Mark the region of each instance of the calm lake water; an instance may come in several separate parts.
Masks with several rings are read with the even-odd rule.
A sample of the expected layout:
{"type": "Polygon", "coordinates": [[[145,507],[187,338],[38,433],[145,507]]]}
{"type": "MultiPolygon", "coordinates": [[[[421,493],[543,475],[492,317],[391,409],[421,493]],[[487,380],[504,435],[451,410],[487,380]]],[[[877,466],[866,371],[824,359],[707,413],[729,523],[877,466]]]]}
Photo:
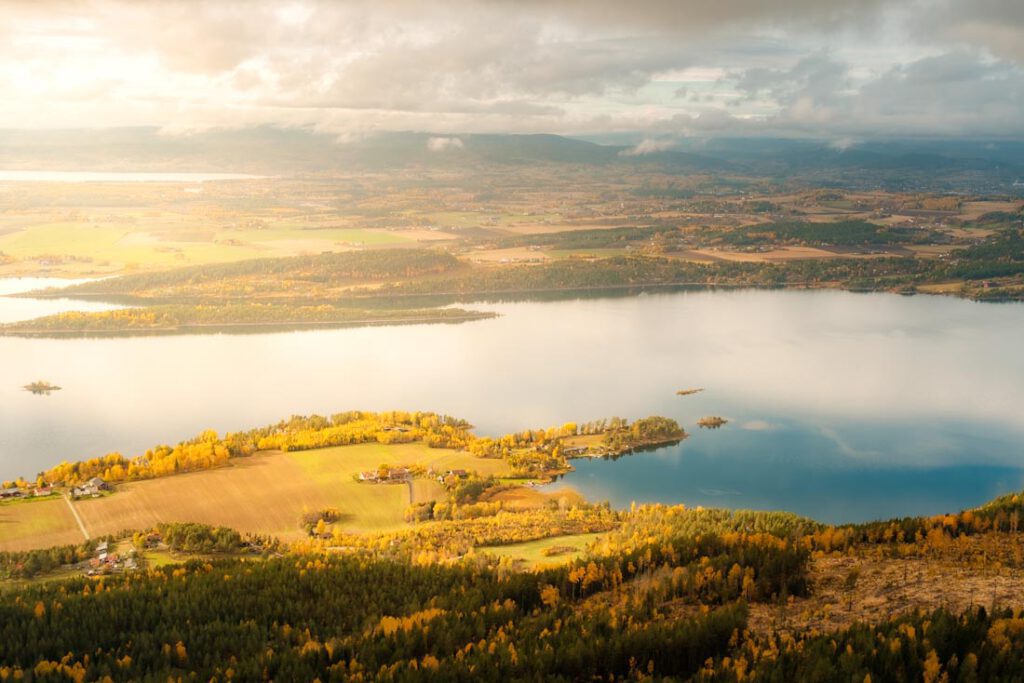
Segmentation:
{"type": "Polygon", "coordinates": [[[115,450],[134,455],[159,442],[177,442],[204,429],[235,430],[273,422],[294,413],[400,409],[431,410],[465,417],[489,434],[617,415],[632,418],[661,413],[677,419],[693,435],[677,446],[610,461],[576,461],[577,471],[552,486],[573,486],[589,498],[624,506],[635,500],[793,511],[831,522],[958,510],[1024,485],[1024,305],[975,303],[948,298],[819,292],[749,290],[648,294],[630,298],[593,298],[559,302],[476,304],[503,316],[465,324],[344,329],[237,336],[224,335],[68,340],[0,338],[0,477],[35,473],[63,459],[79,459],[115,450]],[[65,388],[49,396],[34,396],[19,387],[40,378],[65,388]],[[720,430],[701,430],[695,423],[703,415],[723,415],[731,421],[720,430]],[[680,398],[675,391],[704,386],[705,392],[680,398]]]}
{"type": "Polygon", "coordinates": [[[8,296],[14,294],[49,288],[61,288],[91,281],[90,279],[74,279],[26,277],[22,278],[0,278],[0,324],[21,321],[68,311],[80,311],[85,312],[109,310],[119,308],[119,306],[99,302],[64,299],[27,299],[8,296]]]}
{"type": "Polygon", "coordinates": [[[87,171],[50,171],[28,170],[0,170],[0,182],[67,182],[71,183],[94,182],[149,182],[188,183],[225,180],[258,179],[263,176],[228,173],[153,172],[109,172],[87,171]]]}

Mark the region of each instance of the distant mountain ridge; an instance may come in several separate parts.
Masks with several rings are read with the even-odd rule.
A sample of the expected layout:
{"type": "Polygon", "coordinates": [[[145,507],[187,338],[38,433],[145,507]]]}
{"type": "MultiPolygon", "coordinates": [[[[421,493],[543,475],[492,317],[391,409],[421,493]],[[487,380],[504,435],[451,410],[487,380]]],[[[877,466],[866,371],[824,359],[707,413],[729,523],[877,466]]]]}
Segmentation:
{"type": "Polygon", "coordinates": [[[188,170],[274,173],[319,172],[356,167],[383,168],[411,165],[438,165],[476,163],[521,163],[630,164],[655,162],[696,170],[720,170],[730,167],[730,163],[690,152],[668,151],[642,157],[626,156],[627,147],[603,145],[553,134],[491,134],[439,135],[415,132],[376,133],[343,142],[331,134],[302,129],[258,128],[211,131],[169,136],[154,128],[118,128],[93,131],[75,130],[34,131],[0,130],[0,166],[6,169],[79,170],[188,170]]]}
{"type": "Polygon", "coordinates": [[[619,166],[624,169],[656,167],[670,173],[706,173],[806,179],[812,183],[869,186],[918,186],[944,177],[947,190],[966,178],[985,187],[1013,189],[1013,183],[1024,176],[1024,141],[914,140],[876,140],[839,146],[829,141],[765,138],[694,138],[637,147],[643,136],[609,138],[615,145],[552,134],[435,134],[424,132],[379,132],[343,140],[332,134],[306,129],[258,128],[220,129],[178,135],[166,134],[155,128],[126,128],[38,131],[0,130],[0,168],[41,170],[224,171],[279,175],[315,173],[357,169],[380,170],[416,166],[463,169],[483,165],[561,164],[619,166]]]}

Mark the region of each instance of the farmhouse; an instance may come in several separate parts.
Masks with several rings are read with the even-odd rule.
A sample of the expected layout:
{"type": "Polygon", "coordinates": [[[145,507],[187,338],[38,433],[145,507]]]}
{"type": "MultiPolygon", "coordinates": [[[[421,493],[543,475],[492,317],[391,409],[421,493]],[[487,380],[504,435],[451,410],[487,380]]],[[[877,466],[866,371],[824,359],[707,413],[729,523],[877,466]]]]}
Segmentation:
{"type": "Polygon", "coordinates": [[[450,478],[464,479],[469,476],[469,472],[464,469],[450,469],[445,473],[437,476],[437,481],[443,485],[450,478]]]}
{"type": "Polygon", "coordinates": [[[73,498],[88,496],[98,496],[101,491],[110,490],[110,485],[101,478],[97,477],[93,477],[83,484],[72,489],[71,494],[73,498]]]}
{"type": "Polygon", "coordinates": [[[379,478],[377,472],[371,471],[364,471],[359,474],[359,481],[369,481],[376,482],[379,478]]]}

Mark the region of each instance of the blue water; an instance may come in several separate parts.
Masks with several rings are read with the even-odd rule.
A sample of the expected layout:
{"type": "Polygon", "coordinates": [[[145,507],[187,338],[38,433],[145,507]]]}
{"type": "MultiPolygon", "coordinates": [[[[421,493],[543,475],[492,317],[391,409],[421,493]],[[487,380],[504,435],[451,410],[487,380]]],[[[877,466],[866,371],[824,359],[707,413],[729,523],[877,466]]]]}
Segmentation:
{"type": "Polygon", "coordinates": [[[485,435],[618,415],[631,418],[660,413],[677,419],[692,435],[678,446],[610,461],[577,461],[577,470],[555,486],[573,486],[589,498],[626,506],[632,501],[789,510],[832,522],[943,512],[976,505],[1000,493],[1024,487],[1024,304],[979,304],[950,298],[821,292],[750,290],[670,293],[538,303],[482,303],[470,307],[499,311],[499,318],[463,324],[323,330],[252,335],[210,335],[80,340],[0,338],[0,477],[33,474],[61,460],[90,457],[114,450],[134,455],[157,443],[176,442],[209,427],[222,432],[262,425],[297,413],[400,409],[431,410],[465,417],[485,435]],[[34,396],[19,387],[38,378],[65,387],[50,396],[34,396]],[[731,421],[719,430],[700,430],[695,423],[704,415],[722,415],[731,421]],[[704,387],[705,392],[681,398],[676,389],[704,387]]]}
{"type": "Polygon", "coordinates": [[[779,418],[769,430],[750,430],[741,424],[730,424],[717,431],[696,429],[682,444],[613,460],[575,460],[576,471],[549,488],[556,489],[570,485],[592,500],[607,500],[621,508],[633,502],[684,502],[692,506],[787,510],[833,523],[934,513],[971,507],[1007,491],[1024,489],[1024,471],[1014,462],[1021,453],[1019,436],[1007,431],[998,438],[971,438],[971,427],[952,424],[905,423],[894,430],[858,435],[859,431],[877,430],[878,425],[869,422],[835,421],[828,425],[796,423],[779,418]],[[922,455],[935,457],[935,464],[918,462],[922,455]],[[847,433],[844,442],[837,442],[838,433],[847,433]],[[936,447],[936,440],[945,440],[947,444],[936,447]],[[1001,452],[1011,464],[1002,464],[1001,452]]]}

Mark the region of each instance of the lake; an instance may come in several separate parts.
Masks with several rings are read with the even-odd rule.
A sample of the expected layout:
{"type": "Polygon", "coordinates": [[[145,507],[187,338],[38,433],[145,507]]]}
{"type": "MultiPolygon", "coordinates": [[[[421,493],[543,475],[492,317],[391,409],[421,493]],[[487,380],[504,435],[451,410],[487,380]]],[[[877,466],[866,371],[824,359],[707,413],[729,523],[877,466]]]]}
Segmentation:
{"type": "Polygon", "coordinates": [[[95,182],[143,182],[192,183],[212,181],[258,179],[265,176],[231,173],[158,172],[113,172],[91,171],[52,171],[30,170],[0,170],[0,182],[57,182],[72,183],[95,182]]]}
{"type": "Polygon", "coordinates": [[[132,456],[157,443],[176,442],[208,428],[224,431],[254,427],[298,413],[399,409],[435,411],[465,417],[486,435],[617,415],[633,418],[659,413],[677,419],[692,435],[679,445],[613,460],[574,461],[578,469],[551,487],[572,486],[592,500],[608,500],[618,507],[646,501],[793,511],[830,522],[943,512],[973,506],[1006,491],[1024,489],[1024,304],[980,304],[951,298],[835,292],[741,290],[662,293],[553,302],[481,303],[470,307],[498,311],[502,317],[469,323],[323,330],[252,335],[209,335],[65,340],[0,338],[0,476],[32,475],[61,460],[85,458],[116,450],[132,456]],[[48,380],[65,388],[48,396],[35,396],[20,388],[32,380],[48,380]],[[730,422],[719,430],[699,429],[695,422],[704,415],[724,415],[730,422]],[[693,386],[707,391],[682,398],[675,391],[693,386]]]}
{"type": "Polygon", "coordinates": [[[68,311],[80,311],[85,312],[109,310],[119,308],[118,306],[101,302],[72,300],[63,298],[53,299],[26,299],[8,295],[49,288],[61,288],[92,281],[92,279],[72,279],[33,277],[22,278],[0,278],[0,324],[21,321],[68,311]]]}

